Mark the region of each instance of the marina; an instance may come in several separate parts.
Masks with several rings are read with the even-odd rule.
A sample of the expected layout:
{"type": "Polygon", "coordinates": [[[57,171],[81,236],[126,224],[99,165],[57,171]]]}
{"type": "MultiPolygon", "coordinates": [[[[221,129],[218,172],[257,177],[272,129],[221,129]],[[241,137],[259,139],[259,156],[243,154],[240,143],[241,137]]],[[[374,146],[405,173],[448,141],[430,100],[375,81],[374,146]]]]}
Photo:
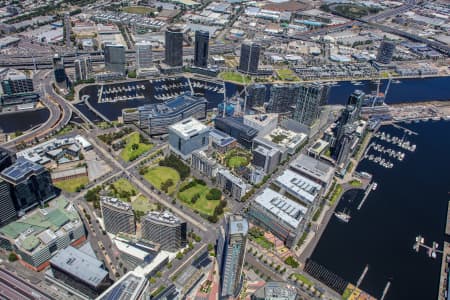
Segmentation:
{"type": "Polygon", "coordinates": [[[437,242],[433,242],[431,246],[426,245],[425,242],[424,238],[420,235],[416,237],[416,241],[413,246],[413,250],[417,252],[419,252],[421,247],[427,250],[427,255],[431,258],[435,259],[436,258],[438,253],[443,253],[443,251],[438,249],[439,245],[437,242]]]}
{"type": "MultiPolygon", "coordinates": [[[[405,153],[405,158],[401,164],[397,163],[395,168],[380,168],[367,159],[361,160],[356,170],[359,174],[366,172],[373,175],[371,191],[376,190],[370,197],[370,209],[359,209],[368,201],[363,202],[367,190],[350,190],[344,193],[336,209],[337,213],[346,209],[352,214],[351,221],[343,227],[339,218],[332,219],[323,234],[311,258],[316,262],[331,270],[344,279],[356,283],[361,273],[360,266],[369,264],[371,268],[360,287],[372,295],[377,295],[384,300],[396,300],[400,299],[417,300],[437,298],[439,283],[439,274],[441,267],[440,253],[442,253],[443,237],[442,231],[446,223],[448,200],[448,181],[444,175],[448,172],[449,158],[447,154],[450,141],[441,137],[448,132],[448,122],[441,121],[412,124],[381,125],[379,134],[385,132],[385,140],[376,137],[371,141],[386,147],[405,153]],[[418,254],[411,250],[418,232],[429,241],[435,241],[434,248],[432,243],[422,243],[418,254]],[[404,135],[404,141],[409,141],[410,150],[392,144],[393,136],[401,140],[404,135]],[[386,141],[389,133],[391,143],[386,141]],[[414,153],[411,151],[414,144],[416,145],[414,153]],[[388,244],[388,247],[380,247],[381,244],[388,244]]],[[[371,149],[368,155],[383,156],[388,160],[400,162],[397,158],[389,158],[387,153],[381,153],[371,149]]]]}
{"type": "Polygon", "coordinates": [[[376,131],[373,135],[373,137],[381,142],[374,141],[369,144],[364,153],[363,158],[367,160],[385,168],[390,169],[396,166],[392,160],[396,160],[401,163],[405,158],[406,154],[404,151],[414,152],[416,150],[417,146],[410,141],[406,139],[406,135],[417,135],[417,133],[397,124],[395,128],[404,132],[402,137],[390,134],[383,131],[376,131]],[[396,147],[400,148],[402,150],[395,149],[389,146],[389,144],[396,147]],[[371,151],[377,154],[370,153],[371,151]]]}
{"type": "Polygon", "coordinates": [[[390,143],[408,151],[413,152],[416,150],[416,145],[405,139],[406,131],[404,136],[400,139],[400,138],[396,136],[392,136],[388,133],[382,132],[375,132],[374,137],[378,138],[382,141],[387,141],[385,142],[390,143]]]}

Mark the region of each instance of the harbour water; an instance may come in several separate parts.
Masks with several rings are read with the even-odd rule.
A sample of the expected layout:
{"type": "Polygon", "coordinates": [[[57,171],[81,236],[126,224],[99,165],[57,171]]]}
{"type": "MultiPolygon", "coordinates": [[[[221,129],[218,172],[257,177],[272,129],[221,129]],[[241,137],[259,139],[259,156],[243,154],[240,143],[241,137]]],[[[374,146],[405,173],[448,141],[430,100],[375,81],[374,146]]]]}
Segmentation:
{"type": "MultiPolygon", "coordinates": [[[[435,77],[437,78],[413,79],[406,79],[402,80],[398,83],[391,83],[390,89],[386,99],[387,103],[415,102],[419,101],[438,100],[449,100],[450,90],[450,77],[435,77]]],[[[13,118],[6,115],[0,115],[0,127],[6,132],[10,132],[18,130],[25,130],[44,122],[48,116],[48,110],[46,115],[41,111],[36,112],[27,112],[15,114],[13,118]]],[[[356,89],[361,89],[367,93],[376,90],[376,84],[370,81],[362,81],[356,84],[349,81],[344,81],[332,86],[327,103],[334,104],[344,104],[347,100],[349,95],[356,89]]],[[[146,104],[158,102],[154,99],[152,91],[145,100],[133,100],[121,101],[114,103],[100,103],[90,100],[90,104],[98,110],[110,120],[116,120],[121,114],[122,109],[127,108],[134,108],[146,104]]],[[[223,101],[223,94],[209,90],[203,91],[208,101],[208,108],[213,108],[223,101]]],[[[95,122],[102,120],[88,109],[85,104],[77,104],[77,107],[90,119],[95,122]]],[[[237,91],[241,91],[243,86],[227,83],[225,84],[227,97],[235,95],[237,91]]],[[[384,91],[387,84],[387,80],[383,80],[380,87],[380,91],[384,91]]],[[[91,89],[92,96],[96,95],[96,89],[91,89]]]]}
{"type": "MultiPolygon", "coordinates": [[[[415,102],[433,100],[450,100],[450,77],[435,77],[437,78],[413,79],[406,79],[402,80],[398,83],[391,83],[391,85],[386,100],[387,103],[415,102]]],[[[370,81],[361,81],[361,84],[353,84],[349,81],[342,81],[331,87],[328,100],[328,104],[345,104],[350,94],[356,89],[360,89],[367,93],[377,90],[376,84],[370,81]]],[[[90,100],[90,103],[110,120],[114,120],[121,115],[121,110],[125,108],[133,108],[146,104],[155,102],[152,96],[145,100],[138,100],[124,101],[113,103],[96,103],[90,100]]],[[[213,108],[223,101],[223,94],[210,91],[206,91],[205,96],[209,103],[207,108],[213,108]]],[[[238,92],[242,91],[243,87],[230,83],[226,83],[225,88],[227,97],[232,97],[238,92]]],[[[382,80],[380,87],[380,91],[384,91],[387,84],[387,80],[382,80]]],[[[266,96],[269,97],[269,92],[266,96]]]]}
{"type": "Polygon", "coordinates": [[[45,122],[49,117],[50,113],[48,109],[44,108],[37,110],[20,112],[16,113],[2,114],[0,116],[0,129],[5,133],[11,133],[17,131],[24,131],[28,130],[45,122]]]}
{"type": "MultiPolygon", "coordinates": [[[[359,212],[357,207],[363,196],[363,191],[353,189],[344,194],[337,210],[349,209],[352,217],[350,222],[346,224],[332,218],[311,258],[350,282],[356,283],[364,268],[368,263],[369,269],[361,287],[375,297],[380,297],[387,282],[391,280],[391,285],[385,300],[419,300],[436,299],[438,294],[440,265],[441,259],[440,255],[435,259],[429,258],[425,250],[416,253],[412,248],[416,238],[420,233],[425,239],[425,243],[431,245],[434,240],[443,246],[447,206],[450,188],[449,174],[450,160],[450,122],[440,121],[408,124],[404,126],[420,134],[405,137],[418,146],[414,152],[406,152],[404,160],[400,162],[396,161],[394,168],[388,169],[366,159],[359,165],[358,170],[373,173],[373,180],[378,183],[377,189],[372,191],[359,212]]],[[[401,138],[403,134],[402,130],[389,126],[383,126],[381,130],[401,138]]]]}

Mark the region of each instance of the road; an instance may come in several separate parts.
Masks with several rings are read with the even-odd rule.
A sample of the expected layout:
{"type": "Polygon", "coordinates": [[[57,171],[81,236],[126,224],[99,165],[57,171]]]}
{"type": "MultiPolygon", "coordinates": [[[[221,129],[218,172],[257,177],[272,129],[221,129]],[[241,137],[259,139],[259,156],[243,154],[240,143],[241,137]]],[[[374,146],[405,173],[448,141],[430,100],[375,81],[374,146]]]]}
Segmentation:
{"type": "MultiPolygon", "coordinates": [[[[9,55],[4,54],[0,56],[0,67],[10,67],[22,69],[47,69],[52,68],[52,62],[53,54],[41,54],[38,56],[31,57],[28,55],[15,55],[17,54],[9,55]]],[[[90,55],[93,64],[104,64],[104,58],[102,53],[98,51],[92,52],[68,53],[64,54],[64,65],[67,67],[73,67],[73,62],[78,56],[85,55],[90,55]]],[[[210,55],[215,55],[233,52],[237,45],[231,44],[217,43],[210,45],[209,51],[210,55]]],[[[135,62],[135,51],[131,50],[126,50],[126,62],[135,62]]],[[[164,59],[164,51],[153,51],[153,61],[160,61],[164,59]]],[[[194,47],[183,47],[183,56],[187,57],[194,55],[194,47]]]]}
{"type": "Polygon", "coordinates": [[[51,71],[38,71],[35,76],[35,86],[37,82],[41,86],[43,93],[41,100],[44,105],[49,109],[50,113],[49,119],[44,124],[33,130],[27,132],[20,136],[0,145],[11,150],[12,150],[19,144],[32,142],[37,139],[42,139],[66,126],[72,115],[72,111],[66,101],[61,97],[56,97],[53,88],[49,79],[52,75],[49,75],[51,71]]]}

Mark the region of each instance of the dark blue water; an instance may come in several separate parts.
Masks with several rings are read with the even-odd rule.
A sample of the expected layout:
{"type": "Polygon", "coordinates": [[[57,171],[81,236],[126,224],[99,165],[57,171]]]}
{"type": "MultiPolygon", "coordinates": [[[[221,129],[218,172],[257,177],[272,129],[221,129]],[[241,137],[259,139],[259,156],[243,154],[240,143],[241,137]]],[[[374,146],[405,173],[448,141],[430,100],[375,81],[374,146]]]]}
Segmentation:
{"type": "MultiPolygon", "coordinates": [[[[378,188],[370,194],[361,210],[356,210],[363,193],[353,191],[347,192],[339,204],[338,211],[347,208],[351,210],[352,220],[347,224],[341,223],[336,218],[332,218],[311,258],[350,282],[356,283],[366,264],[370,265],[369,270],[361,286],[365,290],[379,299],[388,280],[392,282],[386,300],[419,300],[436,299],[438,292],[441,255],[435,260],[428,257],[424,249],[417,253],[412,248],[416,236],[421,234],[429,246],[434,240],[443,245],[446,220],[447,201],[449,201],[450,183],[449,171],[450,167],[450,122],[441,121],[404,125],[418,132],[419,136],[406,136],[418,146],[414,153],[407,153],[403,162],[396,163],[393,169],[385,169],[367,160],[360,164],[359,169],[371,173],[378,184],[378,188]]],[[[385,127],[381,129],[401,137],[404,133],[392,127],[385,127]]]]}
{"type": "MultiPolygon", "coordinates": [[[[86,87],[80,91],[80,95],[89,95],[90,97],[89,103],[97,110],[110,120],[115,120],[122,115],[122,110],[128,108],[135,108],[147,104],[159,103],[163,101],[156,98],[156,97],[170,92],[172,95],[173,93],[182,94],[190,91],[187,79],[182,77],[176,78],[166,79],[163,81],[156,81],[152,83],[148,81],[141,81],[138,83],[146,86],[145,99],[120,101],[116,102],[112,102],[98,103],[98,96],[97,98],[98,88],[96,85],[86,87]],[[169,91],[162,89],[163,84],[170,85],[181,85],[178,87],[171,87],[169,91]]],[[[219,93],[210,89],[198,88],[194,87],[194,92],[204,96],[208,101],[208,110],[216,107],[223,102],[223,93],[219,93]]],[[[87,112],[86,116],[92,121],[97,122],[98,118],[92,115],[92,112],[87,112]]],[[[126,84],[109,84],[108,86],[115,86],[124,85],[126,84]]],[[[212,85],[220,88],[223,86],[210,83],[209,85],[212,85]]],[[[81,108],[84,114],[87,108],[81,108]]],[[[193,80],[190,82],[199,81],[201,80],[193,80]]]]}
{"type": "MultiPolygon", "coordinates": [[[[398,83],[391,82],[386,98],[386,103],[393,103],[416,102],[432,100],[450,100],[450,77],[437,77],[433,78],[403,79],[398,83]]],[[[331,89],[328,101],[331,104],[343,104],[347,101],[348,97],[355,89],[359,89],[369,94],[377,89],[377,85],[371,81],[361,81],[362,85],[354,85],[350,82],[346,81],[347,82],[340,82],[337,86],[333,86],[331,89]]],[[[380,92],[384,92],[387,86],[388,80],[382,80],[380,87],[380,92]]]]}
{"type": "MultiPolygon", "coordinates": [[[[450,100],[450,77],[435,77],[437,78],[413,79],[405,79],[398,83],[391,83],[386,99],[387,103],[415,102],[433,100],[450,100]]],[[[162,83],[155,83],[151,84],[148,82],[148,93],[145,100],[135,100],[121,101],[114,103],[99,103],[91,99],[96,99],[97,89],[94,85],[88,88],[92,90],[85,89],[85,92],[92,95],[90,102],[95,108],[111,120],[116,120],[121,114],[122,109],[129,108],[134,108],[146,104],[159,102],[153,96],[163,93],[156,88],[162,83]]],[[[357,89],[363,90],[364,92],[369,93],[377,89],[376,84],[371,81],[361,81],[362,85],[355,85],[348,81],[339,82],[339,83],[331,88],[328,100],[328,104],[344,104],[352,92],[357,89]]],[[[210,91],[200,90],[194,90],[203,94],[208,101],[208,109],[214,108],[223,101],[223,94],[210,91]]],[[[225,92],[227,97],[232,97],[238,92],[242,91],[243,87],[239,85],[226,82],[225,85],[225,92]]],[[[380,86],[380,91],[384,92],[387,85],[387,80],[383,80],[380,86]]],[[[183,78],[178,78],[176,82],[183,83],[187,81],[183,78]]],[[[175,89],[174,92],[181,92],[183,89],[175,89]]],[[[270,93],[266,93],[268,98],[270,93]]],[[[91,115],[87,117],[91,118],[91,115]]]]}
{"type": "Polygon", "coordinates": [[[16,113],[8,114],[4,114],[0,115],[0,129],[5,133],[11,133],[17,131],[25,131],[45,122],[49,117],[50,113],[48,109],[44,108],[45,109],[41,109],[33,111],[27,111],[16,113]]]}
{"type": "MultiPolygon", "coordinates": [[[[391,82],[386,99],[386,103],[393,103],[416,102],[432,100],[450,100],[450,77],[435,77],[431,78],[403,79],[398,83],[391,82]]],[[[368,94],[377,89],[377,86],[374,82],[366,80],[367,81],[359,81],[363,84],[357,85],[353,84],[349,81],[342,81],[331,87],[328,99],[328,104],[345,104],[350,94],[357,89],[361,90],[368,94]]],[[[235,95],[237,90],[239,93],[243,87],[230,83],[226,83],[226,94],[228,98],[235,95]]],[[[384,92],[387,86],[388,80],[382,80],[380,86],[380,92],[384,92]]],[[[267,96],[269,98],[269,92],[267,96]]]]}

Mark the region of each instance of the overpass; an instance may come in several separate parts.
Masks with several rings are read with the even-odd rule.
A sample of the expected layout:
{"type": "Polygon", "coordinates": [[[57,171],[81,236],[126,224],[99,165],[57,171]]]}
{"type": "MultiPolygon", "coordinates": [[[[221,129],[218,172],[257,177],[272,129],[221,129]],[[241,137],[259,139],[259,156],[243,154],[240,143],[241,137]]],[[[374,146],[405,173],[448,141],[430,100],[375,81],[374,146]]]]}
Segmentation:
{"type": "MultiPolygon", "coordinates": [[[[22,69],[52,69],[52,62],[53,54],[39,55],[31,57],[28,55],[17,55],[0,55],[0,67],[8,67],[22,69]]],[[[85,55],[91,56],[92,63],[97,64],[104,64],[104,57],[102,51],[94,51],[90,52],[72,52],[63,54],[64,65],[67,67],[74,67],[73,61],[79,57],[85,55]]],[[[234,52],[235,44],[225,44],[219,43],[210,46],[210,55],[219,54],[234,52]]],[[[194,47],[183,47],[183,56],[194,56],[194,47]]],[[[126,61],[135,61],[135,50],[126,50],[126,61]]],[[[164,51],[153,51],[153,58],[157,61],[164,59],[164,51]]]]}
{"type": "Polygon", "coordinates": [[[46,122],[40,126],[32,130],[27,132],[22,135],[2,144],[1,146],[11,150],[20,144],[33,142],[34,140],[44,138],[58,131],[68,124],[72,115],[72,111],[63,97],[55,97],[55,92],[53,91],[52,82],[49,80],[45,80],[50,72],[49,70],[45,73],[40,72],[36,74],[36,78],[44,82],[43,89],[43,97],[41,97],[41,102],[50,110],[50,115],[46,122]]]}

